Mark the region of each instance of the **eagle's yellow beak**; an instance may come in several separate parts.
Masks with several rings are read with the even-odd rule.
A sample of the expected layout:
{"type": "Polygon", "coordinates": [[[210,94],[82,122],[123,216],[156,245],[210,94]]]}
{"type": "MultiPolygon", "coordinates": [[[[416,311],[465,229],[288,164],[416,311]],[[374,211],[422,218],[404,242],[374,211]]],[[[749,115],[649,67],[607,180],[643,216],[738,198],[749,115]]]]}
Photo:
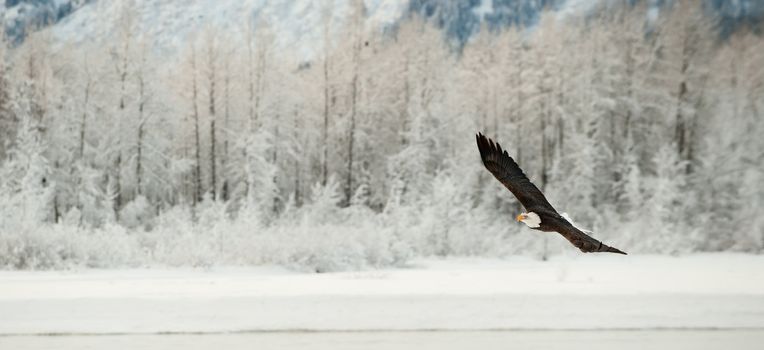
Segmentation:
{"type": "Polygon", "coordinates": [[[519,214],[516,218],[516,221],[520,222],[523,221],[524,217],[524,215],[523,214],[519,214]]]}

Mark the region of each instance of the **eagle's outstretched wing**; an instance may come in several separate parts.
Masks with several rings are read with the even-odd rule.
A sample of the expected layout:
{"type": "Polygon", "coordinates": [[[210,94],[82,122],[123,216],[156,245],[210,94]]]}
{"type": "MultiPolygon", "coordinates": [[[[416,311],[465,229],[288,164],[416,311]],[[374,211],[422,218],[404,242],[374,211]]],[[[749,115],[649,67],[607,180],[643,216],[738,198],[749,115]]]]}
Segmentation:
{"type": "Polygon", "coordinates": [[[556,213],[556,211],[543,194],[528,178],[513,159],[503,150],[499,144],[479,133],[476,137],[477,143],[484,166],[508,189],[510,190],[519,201],[528,211],[552,213],[556,213]]]}
{"type": "Polygon", "coordinates": [[[617,253],[626,255],[626,253],[616,248],[606,245],[583,232],[571,224],[566,222],[566,223],[559,224],[555,227],[558,233],[559,233],[575,246],[583,252],[589,253],[590,252],[604,252],[617,253]]]}

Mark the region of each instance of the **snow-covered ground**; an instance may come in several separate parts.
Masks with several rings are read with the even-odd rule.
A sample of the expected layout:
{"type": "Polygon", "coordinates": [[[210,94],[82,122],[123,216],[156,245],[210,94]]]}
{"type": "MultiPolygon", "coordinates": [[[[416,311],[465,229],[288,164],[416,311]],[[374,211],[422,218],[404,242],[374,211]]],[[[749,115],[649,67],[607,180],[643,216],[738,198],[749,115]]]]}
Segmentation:
{"type": "Polygon", "coordinates": [[[408,268],[322,274],[299,273],[276,267],[244,268],[45,271],[0,271],[0,349],[79,349],[86,348],[203,349],[207,348],[314,349],[504,349],[508,346],[526,349],[641,349],[645,348],[698,349],[756,349],[764,340],[764,256],[729,254],[706,254],[680,257],[648,256],[583,255],[554,258],[546,262],[522,258],[499,260],[474,259],[416,260],[408,268]]]}
{"type": "Polygon", "coordinates": [[[298,273],[275,267],[249,268],[110,270],[87,270],[48,272],[0,271],[0,334],[27,334],[73,333],[150,334],[164,332],[241,332],[303,330],[319,331],[463,330],[718,329],[758,329],[764,327],[764,256],[728,254],[709,254],[679,257],[595,255],[557,257],[545,262],[522,258],[502,260],[460,259],[415,261],[409,268],[323,274],[298,273]]]}
{"type": "Polygon", "coordinates": [[[156,350],[179,349],[185,350],[208,349],[266,349],[289,350],[293,349],[330,350],[355,350],[362,349],[407,350],[435,349],[440,350],[463,349],[490,350],[522,349],[609,350],[642,350],[646,349],[697,350],[711,349],[738,350],[760,350],[764,340],[764,330],[724,330],[710,331],[688,330],[637,330],[619,331],[607,330],[603,331],[505,331],[395,332],[307,332],[155,335],[63,336],[24,336],[0,337],[0,348],[20,350],[55,349],[143,349],[156,350]]]}

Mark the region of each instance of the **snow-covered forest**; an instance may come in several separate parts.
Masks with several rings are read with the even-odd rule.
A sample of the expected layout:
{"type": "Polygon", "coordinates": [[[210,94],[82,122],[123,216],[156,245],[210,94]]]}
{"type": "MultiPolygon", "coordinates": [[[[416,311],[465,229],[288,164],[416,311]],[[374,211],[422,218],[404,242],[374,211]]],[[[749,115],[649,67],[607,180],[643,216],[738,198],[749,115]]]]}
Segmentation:
{"type": "Polygon", "coordinates": [[[338,21],[331,1],[319,1],[320,21],[313,51],[282,44],[272,23],[243,15],[228,19],[227,26],[200,25],[170,48],[158,48],[153,34],[138,29],[146,16],[129,0],[105,6],[113,18],[110,40],[69,42],[47,29],[34,32],[18,45],[4,44],[0,52],[0,266],[8,268],[60,268],[69,266],[228,265],[274,263],[318,272],[400,264],[415,256],[580,254],[561,237],[531,231],[513,218],[525,209],[481,166],[474,135],[480,131],[501,143],[555,206],[602,239],[630,253],[678,254],[699,251],[761,252],[764,248],[764,39],[754,26],[743,25],[723,36],[700,1],[678,0],[657,9],[644,1],[601,4],[578,14],[546,9],[534,26],[498,28],[486,24],[464,43],[449,38],[433,18],[410,14],[385,27],[368,24],[363,0],[351,0],[347,17],[338,21]]]}

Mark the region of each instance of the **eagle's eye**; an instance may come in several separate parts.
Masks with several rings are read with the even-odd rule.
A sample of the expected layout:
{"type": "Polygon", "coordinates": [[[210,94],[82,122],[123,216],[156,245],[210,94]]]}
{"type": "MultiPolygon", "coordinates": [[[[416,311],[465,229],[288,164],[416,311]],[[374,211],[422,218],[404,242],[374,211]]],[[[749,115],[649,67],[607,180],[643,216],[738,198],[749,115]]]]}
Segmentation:
{"type": "Polygon", "coordinates": [[[526,217],[526,215],[524,214],[519,214],[516,218],[516,219],[518,222],[522,222],[526,217]]]}

